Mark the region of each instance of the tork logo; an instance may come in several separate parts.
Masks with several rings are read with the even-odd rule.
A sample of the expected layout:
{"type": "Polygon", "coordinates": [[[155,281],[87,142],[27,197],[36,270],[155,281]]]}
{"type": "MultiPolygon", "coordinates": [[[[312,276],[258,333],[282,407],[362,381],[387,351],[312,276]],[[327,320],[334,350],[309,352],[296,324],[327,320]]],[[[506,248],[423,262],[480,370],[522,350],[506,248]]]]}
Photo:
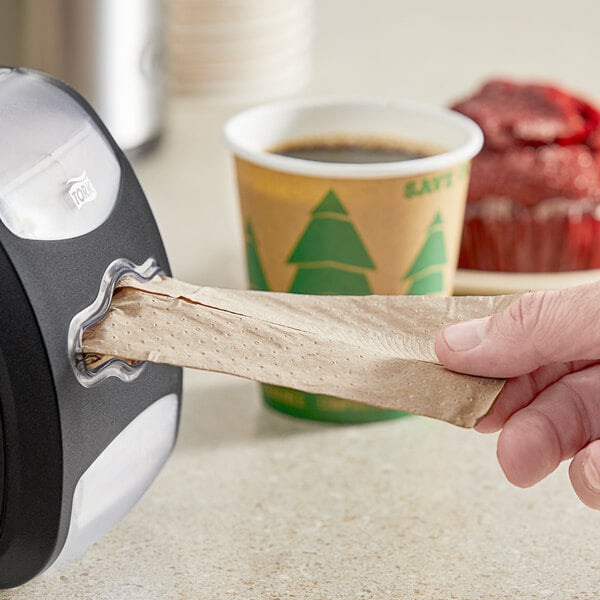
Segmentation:
{"type": "Polygon", "coordinates": [[[91,181],[84,170],[80,176],[68,180],[66,184],[69,188],[68,192],[76,207],[79,209],[85,204],[92,201],[97,197],[97,193],[91,181]]]}

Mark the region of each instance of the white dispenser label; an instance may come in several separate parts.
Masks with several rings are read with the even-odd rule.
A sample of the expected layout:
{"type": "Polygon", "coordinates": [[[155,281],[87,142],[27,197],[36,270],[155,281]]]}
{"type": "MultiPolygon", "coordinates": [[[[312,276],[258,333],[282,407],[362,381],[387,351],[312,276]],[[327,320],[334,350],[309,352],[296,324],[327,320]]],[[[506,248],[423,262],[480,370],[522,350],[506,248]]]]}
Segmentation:
{"type": "Polygon", "coordinates": [[[36,75],[13,70],[4,75],[0,67],[0,140],[9,142],[0,144],[0,221],[15,235],[30,240],[64,240],[84,235],[98,228],[108,219],[117,201],[121,179],[120,164],[110,143],[81,104],[64,90],[36,75]]]}
{"type": "Polygon", "coordinates": [[[157,475],[168,457],[174,445],[177,430],[178,398],[176,394],[169,394],[156,401],[136,417],[105,449],[79,479],[74,493],[68,534],[61,552],[51,567],[55,568],[83,555],[86,549],[116,525],[138,501],[157,475]]]}

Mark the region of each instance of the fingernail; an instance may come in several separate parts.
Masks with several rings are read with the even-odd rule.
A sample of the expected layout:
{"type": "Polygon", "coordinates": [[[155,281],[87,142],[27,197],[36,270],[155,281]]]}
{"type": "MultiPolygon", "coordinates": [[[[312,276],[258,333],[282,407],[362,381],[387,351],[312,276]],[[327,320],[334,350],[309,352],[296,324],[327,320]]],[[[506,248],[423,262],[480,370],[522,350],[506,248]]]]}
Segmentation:
{"type": "Polygon", "coordinates": [[[465,351],[470,350],[478,346],[483,339],[488,321],[489,317],[453,324],[447,327],[443,332],[444,339],[449,347],[454,351],[465,351]]]}
{"type": "Polygon", "coordinates": [[[588,455],[583,465],[583,473],[587,483],[590,489],[596,492],[600,493],[600,476],[597,468],[593,461],[592,457],[588,455]]]}

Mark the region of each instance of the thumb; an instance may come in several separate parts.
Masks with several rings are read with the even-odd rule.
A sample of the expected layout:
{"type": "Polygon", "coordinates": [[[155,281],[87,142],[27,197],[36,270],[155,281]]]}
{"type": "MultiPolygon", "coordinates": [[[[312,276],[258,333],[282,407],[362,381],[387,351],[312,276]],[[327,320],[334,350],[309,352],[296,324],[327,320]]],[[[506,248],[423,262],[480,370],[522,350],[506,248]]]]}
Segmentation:
{"type": "Polygon", "coordinates": [[[475,375],[494,377],[512,377],[525,374],[550,363],[584,359],[594,360],[600,358],[600,282],[556,291],[539,292],[524,294],[503,311],[489,317],[449,325],[438,333],[435,342],[436,353],[441,363],[452,370],[475,375]]]}

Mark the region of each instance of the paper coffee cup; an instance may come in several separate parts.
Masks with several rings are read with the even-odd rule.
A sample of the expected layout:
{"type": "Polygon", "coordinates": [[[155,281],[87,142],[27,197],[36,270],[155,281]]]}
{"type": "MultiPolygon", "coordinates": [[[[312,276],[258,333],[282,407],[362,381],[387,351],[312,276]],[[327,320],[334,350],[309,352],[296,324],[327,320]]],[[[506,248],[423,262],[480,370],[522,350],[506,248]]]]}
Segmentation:
{"type": "MultiPolygon", "coordinates": [[[[393,104],[353,100],[294,100],[254,107],[239,114],[225,124],[225,137],[234,156],[245,237],[249,279],[253,289],[312,294],[432,294],[449,295],[452,291],[462,229],[471,158],[480,150],[484,137],[475,123],[451,110],[414,104],[393,104]],[[355,164],[298,159],[273,153],[273,149],[301,140],[392,144],[431,155],[403,161],[355,164]]],[[[396,417],[400,413],[367,407],[345,400],[263,385],[266,403],[284,412],[308,418],[342,422],[364,422],[396,417]]]]}

